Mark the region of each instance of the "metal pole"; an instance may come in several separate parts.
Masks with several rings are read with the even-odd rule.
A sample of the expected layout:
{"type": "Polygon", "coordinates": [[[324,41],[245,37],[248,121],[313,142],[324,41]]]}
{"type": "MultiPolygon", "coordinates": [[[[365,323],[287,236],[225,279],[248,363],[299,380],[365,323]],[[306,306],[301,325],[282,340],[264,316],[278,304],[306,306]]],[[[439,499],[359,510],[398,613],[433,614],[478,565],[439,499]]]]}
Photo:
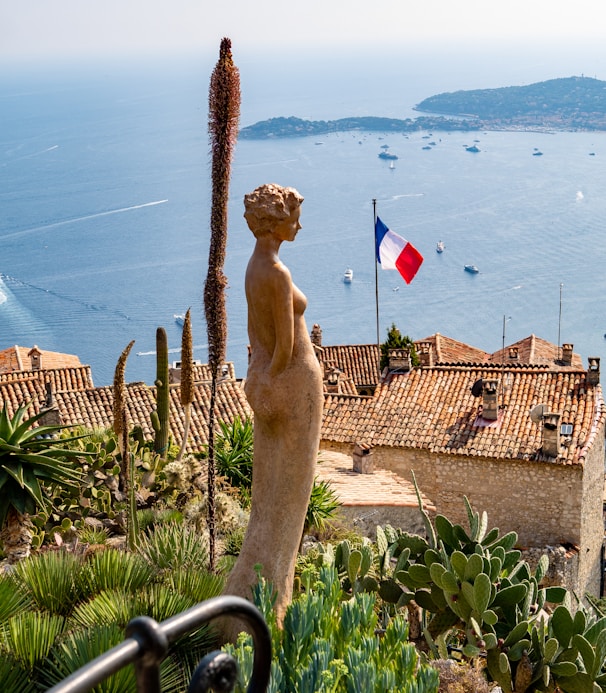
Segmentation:
{"type": "Polygon", "coordinates": [[[377,342],[379,363],[378,364],[378,371],[380,372],[381,349],[380,346],[379,319],[379,305],[378,282],[378,264],[376,254],[376,224],[377,220],[376,205],[376,198],[372,198],[373,208],[373,252],[375,268],[375,292],[376,314],[376,336],[377,342]]]}
{"type": "Polygon", "coordinates": [[[560,340],[561,328],[562,302],[562,291],[563,283],[560,283],[559,296],[559,309],[558,332],[558,354],[557,356],[558,360],[561,360],[561,350],[560,346],[561,338],[560,340]]]}

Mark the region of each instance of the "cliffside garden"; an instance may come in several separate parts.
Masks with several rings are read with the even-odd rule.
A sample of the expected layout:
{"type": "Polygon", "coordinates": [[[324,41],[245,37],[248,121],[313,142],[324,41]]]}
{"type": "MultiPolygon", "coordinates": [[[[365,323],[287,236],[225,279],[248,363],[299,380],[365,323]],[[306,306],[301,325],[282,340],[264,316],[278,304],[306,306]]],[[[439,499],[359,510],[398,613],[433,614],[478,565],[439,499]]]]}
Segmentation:
{"type": "MultiPolygon", "coordinates": [[[[12,418],[0,413],[0,506],[3,510],[3,547],[12,567],[0,576],[0,678],[7,693],[43,690],[124,639],[124,629],[131,618],[142,613],[161,621],[219,593],[243,539],[251,479],[252,423],[248,421],[220,425],[216,443],[218,558],[214,571],[209,570],[205,452],[178,460],[179,447],[171,441],[161,455],[130,430],[126,436],[127,475],[115,431],[56,431],[25,418],[22,409],[12,418]],[[136,538],[129,534],[128,526],[138,526],[136,538]],[[25,558],[29,542],[34,554],[25,558]]],[[[338,524],[338,501],[327,484],[316,484],[308,512],[308,532],[316,538],[298,558],[294,595],[281,631],[273,618],[271,586],[261,577],[251,596],[270,626],[274,646],[270,691],[483,691],[498,685],[502,691],[606,691],[606,619],[598,603],[588,606],[560,587],[542,587],[547,558],[532,572],[516,547],[517,535],[489,528],[487,515],[467,506],[468,527],[454,524],[440,514],[431,520],[421,505],[426,536],[415,536],[389,526],[378,527],[373,543],[338,524]]],[[[183,690],[198,660],[214,646],[213,632],[206,627],[174,644],[162,667],[163,691],[183,690]]],[[[243,633],[236,645],[226,647],[239,661],[243,690],[252,665],[252,645],[243,633]]],[[[110,677],[100,691],[133,691],[134,674],[129,667],[110,677]]]]}
{"type": "MultiPolygon", "coordinates": [[[[167,342],[163,328],[157,330],[156,408],[150,415],[156,437],[150,442],[127,421],[124,372],[132,341],[119,358],[114,381],[112,430],[86,431],[39,424],[44,412],[27,418],[27,404],[11,415],[5,403],[0,411],[0,538],[3,550],[0,577],[0,677],[3,693],[31,693],[53,686],[124,639],[124,630],[133,617],[145,614],[160,622],[220,593],[241,548],[247,524],[252,480],[253,426],[251,421],[215,422],[214,395],[225,348],[223,263],[231,133],[224,120],[237,120],[236,89],[229,45],[222,42],[221,58],[228,73],[216,73],[211,97],[214,131],[212,242],[205,295],[214,392],[209,409],[209,447],[186,456],[187,424],[183,441],[171,440],[169,431],[167,342]]],[[[268,690],[274,693],[457,693],[490,691],[592,693],[606,690],[606,616],[600,605],[543,582],[548,566],[544,556],[533,571],[521,557],[516,534],[489,527],[487,513],[474,510],[465,498],[468,526],[453,523],[443,514],[430,518],[417,494],[426,532],[421,537],[390,526],[377,526],[374,542],[364,538],[338,522],[338,498],[327,483],[314,483],[298,556],[293,593],[281,627],[276,623],[274,586],[260,574],[250,596],[265,618],[272,635],[272,672],[268,690]]],[[[215,631],[207,626],[174,641],[161,667],[162,691],[184,691],[199,660],[218,645],[215,631]]],[[[251,639],[243,632],[236,643],[223,646],[239,663],[238,691],[245,690],[253,666],[251,639]]],[[[181,389],[185,422],[190,415],[191,339],[188,313],[185,321],[181,389]]],[[[125,693],[135,690],[134,670],[129,666],[108,677],[95,691],[125,693]]],[[[389,336],[391,346],[405,346],[406,341],[393,326],[389,336]]]]}

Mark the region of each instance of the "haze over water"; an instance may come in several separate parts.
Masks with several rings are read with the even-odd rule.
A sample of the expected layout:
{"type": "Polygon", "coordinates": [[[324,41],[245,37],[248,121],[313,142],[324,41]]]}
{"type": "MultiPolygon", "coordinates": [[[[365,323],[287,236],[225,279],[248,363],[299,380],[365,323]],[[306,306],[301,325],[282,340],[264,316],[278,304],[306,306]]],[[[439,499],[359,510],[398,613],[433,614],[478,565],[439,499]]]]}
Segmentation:
{"type": "MultiPolygon", "coordinates": [[[[506,315],[506,344],[534,333],[555,343],[572,342],[581,356],[604,356],[604,251],[600,236],[606,214],[606,133],[424,133],[408,136],[347,132],[324,137],[238,142],[233,170],[227,264],[229,331],[228,357],[242,378],[246,371],[246,309],[242,279],[254,241],[242,217],[242,196],[261,183],[270,182],[296,186],[305,197],[300,236],[280,253],[308,299],[307,322],[321,324],[325,343],[366,343],[376,341],[372,198],[382,219],[419,249],[426,259],[413,283],[407,287],[396,272],[379,272],[381,339],[392,322],[416,340],[438,332],[493,352],[502,346],[503,319],[506,315]],[[400,156],[393,170],[376,156],[384,143],[400,156]],[[354,270],[354,283],[344,286],[341,275],[348,266],[354,270]],[[481,273],[472,277],[462,270],[465,263],[477,264],[481,273]],[[475,155],[464,150],[475,138],[481,151],[475,155]],[[439,238],[447,245],[442,256],[434,252],[439,238]]],[[[189,63],[91,66],[81,70],[16,75],[0,84],[1,128],[0,137],[0,350],[16,344],[73,353],[92,366],[95,385],[110,384],[118,355],[131,339],[137,340],[126,370],[127,379],[154,382],[155,328],[165,325],[175,360],[179,358],[180,332],[172,317],[192,306],[196,359],[206,360],[202,289],[207,267],[210,184],[207,130],[207,90],[212,62],[189,63]]],[[[264,61],[242,63],[242,126],[276,115],[328,120],[353,115],[415,117],[413,106],[425,97],[443,91],[522,84],[581,73],[565,55],[560,66],[521,60],[493,69],[443,55],[394,57],[388,49],[383,59],[356,60],[343,54],[328,64],[319,60],[274,69],[269,79],[264,61]]]]}

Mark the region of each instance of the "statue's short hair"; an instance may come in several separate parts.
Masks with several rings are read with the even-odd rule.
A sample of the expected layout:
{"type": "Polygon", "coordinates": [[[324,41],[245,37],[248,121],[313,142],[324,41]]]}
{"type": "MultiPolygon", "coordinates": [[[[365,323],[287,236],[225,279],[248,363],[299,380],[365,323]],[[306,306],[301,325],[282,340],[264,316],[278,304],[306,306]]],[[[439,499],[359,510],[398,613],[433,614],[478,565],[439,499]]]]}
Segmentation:
{"type": "Polygon", "coordinates": [[[301,205],[304,199],[297,190],[291,187],[284,187],[273,183],[260,185],[252,192],[244,196],[245,211],[244,216],[251,230],[256,235],[260,232],[271,232],[275,223],[289,217],[296,208],[301,205]]]}

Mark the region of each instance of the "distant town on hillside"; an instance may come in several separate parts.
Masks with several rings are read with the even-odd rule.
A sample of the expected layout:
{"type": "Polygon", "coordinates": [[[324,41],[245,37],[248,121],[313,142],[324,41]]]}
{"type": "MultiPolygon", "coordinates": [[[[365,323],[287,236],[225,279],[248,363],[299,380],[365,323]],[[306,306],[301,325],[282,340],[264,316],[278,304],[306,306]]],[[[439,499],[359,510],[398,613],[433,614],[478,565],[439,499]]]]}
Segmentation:
{"type": "Polygon", "coordinates": [[[525,86],[514,86],[491,89],[464,90],[433,95],[415,106],[415,110],[432,115],[403,119],[372,117],[355,117],[326,121],[312,121],[294,117],[278,117],[258,122],[241,130],[240,137],[244,139],[260,139],[282,137],[299,137],[354,130],[393,132],[413,132],[423,130],[516,130],[571,131],[606,130],[606,81],[581,76],[548,80],[525,86]]]}

